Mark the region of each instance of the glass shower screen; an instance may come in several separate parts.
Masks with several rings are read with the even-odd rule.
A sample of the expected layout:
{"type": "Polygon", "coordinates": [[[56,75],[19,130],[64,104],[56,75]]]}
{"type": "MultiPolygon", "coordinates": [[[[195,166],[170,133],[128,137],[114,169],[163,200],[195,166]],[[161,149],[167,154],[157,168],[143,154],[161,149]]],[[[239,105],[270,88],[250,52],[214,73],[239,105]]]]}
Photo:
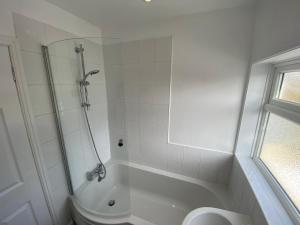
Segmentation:
{"type": "MultiPolygon", "coordinates": [[[[57,126],[65,165],[66,173],[70,191],[74,198],[86,209],[95,213],[102,213],[106,214],[112,212],[108,203],[112,203],[112,197],[107,190],[112,190],[120,188],[116,179],[115,170],[113,164],[114,159],[128,161],[126,147],[123,142],[125,129],[123,110],[122,97],[119,90],[123,88],[119,85],[122,75],[111,72],[119,65],[113,58],[119,58],[118,53],[112,52],[110,46],[117,39],[89,38],[76,38],[74,39],[62,40],[43,47],[43,51],[48,77],[57,126]]],[[[127,198],[129,203],[129,192],[126,188],[122,187],[122,198],[127,198]]],[[[126,207],[122,207],[122,213],[126,213],[129,209],[129,204],[126,204],[126,207]]]]}

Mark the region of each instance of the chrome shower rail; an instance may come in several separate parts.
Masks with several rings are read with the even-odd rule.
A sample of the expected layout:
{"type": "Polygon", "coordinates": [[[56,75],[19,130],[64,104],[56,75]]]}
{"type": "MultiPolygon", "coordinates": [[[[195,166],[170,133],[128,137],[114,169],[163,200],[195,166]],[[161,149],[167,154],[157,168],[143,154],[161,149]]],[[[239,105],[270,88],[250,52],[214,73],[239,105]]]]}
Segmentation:
{"type": "Polygon", "coordinates": [[[106,168],[101,159],[98,152],[94,139],[91,128],[90,123],[87,112],[91,106],[89,102],[88,93],[88,88],[87,88],[90,84],[87,80],[88,77],[96,74],[100,72],[99,71],[98,69],[93,70],[87,73],[85,71],[84,54],[84,49],[82,45],[80,43],[79,47],[75,47],[75,52],[80,55],[80,60],[82,68],[81,67],[82,77],[78,82],[79,84],[81,101],[81,105],[83,109],[84,114],[87,126],[93,146],[94,151],[99,161],[99,163],[93,171],[89,172],[87,172],[87,180],[90,181],[93,179],[94,175],[98,175],[98,182],[99,182],[106,177],[106,168]]]}

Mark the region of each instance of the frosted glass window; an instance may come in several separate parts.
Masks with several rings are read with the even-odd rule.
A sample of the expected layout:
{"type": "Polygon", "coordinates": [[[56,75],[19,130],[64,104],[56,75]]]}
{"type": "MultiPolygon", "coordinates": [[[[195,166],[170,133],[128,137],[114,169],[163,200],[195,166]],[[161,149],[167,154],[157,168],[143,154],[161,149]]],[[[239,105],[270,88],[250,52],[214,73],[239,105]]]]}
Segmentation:
{"type": "Polygon", "coordinates": [[[300,103],[300,72],[287,72],[289,73],[284,73],[282,76],[282,81],[280,89],[278,98],[282,100],[283,100],[296,103],[300,103]]]}
{"type": "Polygon", "coordinates": [[[264,138],[261,149],[260,158],[264,163],[284,190],[296,207],[300,210],[300,125],[297,124],[283,118],[270,113],[268,119],[265,133],[264,138]]]}

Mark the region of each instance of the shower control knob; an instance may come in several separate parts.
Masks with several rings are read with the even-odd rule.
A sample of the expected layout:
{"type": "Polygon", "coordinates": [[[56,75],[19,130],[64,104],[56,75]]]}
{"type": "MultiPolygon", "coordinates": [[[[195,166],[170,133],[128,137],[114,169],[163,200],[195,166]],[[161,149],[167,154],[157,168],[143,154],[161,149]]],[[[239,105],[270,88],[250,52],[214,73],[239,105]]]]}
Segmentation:
{"type": "Polygon", "coordinates": [[[123,140],[124,139],[119,139],[118,144],[119,147],[122,147],[124,145],[123,140]]]}

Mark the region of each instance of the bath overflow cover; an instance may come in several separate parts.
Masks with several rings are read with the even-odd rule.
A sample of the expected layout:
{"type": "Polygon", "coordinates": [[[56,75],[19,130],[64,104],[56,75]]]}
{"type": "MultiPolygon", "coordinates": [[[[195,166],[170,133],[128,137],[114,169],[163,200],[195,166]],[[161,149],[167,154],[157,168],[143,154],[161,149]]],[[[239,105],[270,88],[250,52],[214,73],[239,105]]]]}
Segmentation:
{"type": "Polygon", "coordinates": [[[108,206],[114,206],[115,204],[115,200],[111,200],[108,202],[108,206]]]}

